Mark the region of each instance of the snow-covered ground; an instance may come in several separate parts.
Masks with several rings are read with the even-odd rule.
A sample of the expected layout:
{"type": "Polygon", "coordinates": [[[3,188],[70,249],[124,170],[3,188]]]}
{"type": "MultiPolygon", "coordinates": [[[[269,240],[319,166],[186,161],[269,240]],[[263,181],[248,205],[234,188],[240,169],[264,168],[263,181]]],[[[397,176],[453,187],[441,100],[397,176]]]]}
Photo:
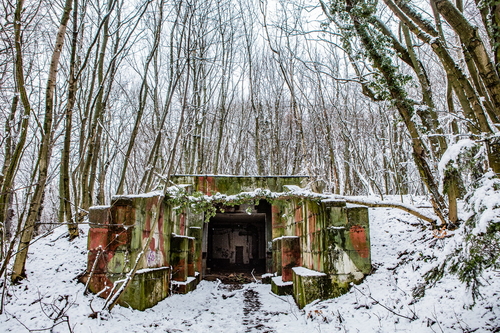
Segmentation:
{"type": "Polygon", "coordinates": [[[109,313],[104,313],[97,319],[88,316],[102,308],[103,300],[92,295],[83,295],[84,286],[75,279],[86,267],[86,236],[69,243],[61,227],[31,246],[27,269],[28,279],[20,285],[7,287],[4,312],[0,317],[0,332],[19,332],[54,328],[52,332],[271,332],[492,332],[500,332],[500,272],[490,271],[485,273],[482,297],[473,304],[471,295],[456,277],[447,275],[433,287],[425,290],[425,295],[417,300],[412,295],[413,288],[423,282],[422,275],[445,257],[459,237],[435,233],[423,227],[415,217],[395,209],[370,209],[372,263],[375,270],[362,284],[354,286],[350,292],[338,298],[311,304],[300,311],[291,297],[277,296],[271,293],[270,286],[255,283],[239,286],[240,289],[214,282],[203,281],[196,290],[186,295],[173,295],[152,308],[142,312],[117,306],[109,313]]]}

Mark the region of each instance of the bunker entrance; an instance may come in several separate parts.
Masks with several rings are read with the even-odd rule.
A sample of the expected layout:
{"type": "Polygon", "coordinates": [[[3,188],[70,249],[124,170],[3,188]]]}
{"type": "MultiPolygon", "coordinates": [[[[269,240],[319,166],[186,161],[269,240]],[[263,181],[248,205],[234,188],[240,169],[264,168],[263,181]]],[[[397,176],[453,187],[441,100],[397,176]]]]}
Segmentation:
{"type": "Polygon", "coordinates": [[[268,244],[271,237],[271,205],[263,200],[257,205],[244,205],[232,207],[216,214],[206,226],[208,230],[207,237],[206,278],[218,278],[226,282],[244,282],[252,278],[251,273],[257,276],[265,273],[272,254],[268,244]]]}

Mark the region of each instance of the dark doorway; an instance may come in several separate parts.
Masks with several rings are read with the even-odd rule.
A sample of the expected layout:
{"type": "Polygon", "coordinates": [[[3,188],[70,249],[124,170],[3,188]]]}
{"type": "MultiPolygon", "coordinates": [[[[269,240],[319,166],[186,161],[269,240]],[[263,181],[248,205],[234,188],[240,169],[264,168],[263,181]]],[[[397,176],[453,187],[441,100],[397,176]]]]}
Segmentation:
{"type": "Polygon", "coordinates": [[[244,247],[242,246],[237,246],[235,247],[236,251],[235,262],[236,265],[240,265],[244,264],[244,258],[243,251],[244,247]]]}
{"type": "Polygon", "coordinates": [[[206,256],[207,260],[206,265],[207,269],[206,276],[217,276],[235,274],[247,274],[251,277],[251,271],[256,276],[266,272],[266,259],[268,255],[268,249],[266,232],[267,230],[266,225],[270,225],[270,205],[266,203],[258,206],[241,206],[231,207],[220,212],[210,219],[208,226],[206,256]]]}

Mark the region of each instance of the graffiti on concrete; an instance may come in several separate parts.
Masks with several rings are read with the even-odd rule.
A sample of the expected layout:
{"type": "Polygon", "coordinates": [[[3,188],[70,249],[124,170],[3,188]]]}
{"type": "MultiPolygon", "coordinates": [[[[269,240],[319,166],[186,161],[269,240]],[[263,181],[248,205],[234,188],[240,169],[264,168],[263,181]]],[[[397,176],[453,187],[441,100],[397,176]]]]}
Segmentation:
{"type": "Polygon", "coordinates": [[[196,288],[197,283],[205,276],[209,258],[220,263],[249,265],[263,262],[267,272],[274,274],[272,290],[277,293],[291,293],[301,308],[314,298],[332,298],[346,292],[351,282],[358,282],[371,272],[368,211],[366,207],[346,205],[343,200],[321,200],[313,196],[289,195],[268,202],[253,198],[248,193],[262,189],[282,193],[286,191],[286,186],[298,186],[307,181],[307,177],[239,177],[217,176],[175,176],[172,181],[192,193],[196,192],[209,196],[223,194],[229,196],[244,193],[250,200],[240,206],[229,205],[223,209],[217,207],[218,225],[213,218],[206,224],[204,214],[188,206],[180,209],[158,192],[139,195],[118,196],[113,198],[110,206],[91,207],[89,219],[91,226],[89,234],[87,271],[83,279],[91,291],[105,298],[116,282],[121,280],[137,264],[137,272],[130,287],[120,296],[119,303],[138,309],[145,309],[152,306],[173,292],[184,293],[196,288]],[[232,214],[236,222],[232,222],[223,214],[232,214]],[[215,227],[210,232],[207,227],[211,222],[215,227]],[[246,220],[238,220],[239,216],[247,216],[246,220]],[[253,214],[257,219],[251,220],[253,214]]]}

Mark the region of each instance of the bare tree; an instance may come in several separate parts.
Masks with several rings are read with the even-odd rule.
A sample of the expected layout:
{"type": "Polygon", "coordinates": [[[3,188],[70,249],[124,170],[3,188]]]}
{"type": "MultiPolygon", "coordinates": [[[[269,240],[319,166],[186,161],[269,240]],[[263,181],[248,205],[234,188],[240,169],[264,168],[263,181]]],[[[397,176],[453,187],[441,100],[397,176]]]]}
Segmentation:
{"type": "MultiPolygon", "coordinates": [[[[66,0],[58,31],[55,39],[54,48],[51,59],[46,88],[45,115],[42,132],[42,138],[38,158],[38,178],[31,201],[24,227],[19,244],[19,248],[14,261],[13,272],[11,277],[12,281],[18,281],[26,277],[25,268],[29,245],[32,239],[36,221],[39,217],[42,206],[48,175],[49,166],[53,141],[53,135],[52,128],[54,109],[54,94],[55,90],[60,57],[64,43],[66,30],[72,8],[72,0],[66,0]]],[[[19,0],[18,3],[19,16],[22,11],[23,4],[23,0],[19,0]]]]}

